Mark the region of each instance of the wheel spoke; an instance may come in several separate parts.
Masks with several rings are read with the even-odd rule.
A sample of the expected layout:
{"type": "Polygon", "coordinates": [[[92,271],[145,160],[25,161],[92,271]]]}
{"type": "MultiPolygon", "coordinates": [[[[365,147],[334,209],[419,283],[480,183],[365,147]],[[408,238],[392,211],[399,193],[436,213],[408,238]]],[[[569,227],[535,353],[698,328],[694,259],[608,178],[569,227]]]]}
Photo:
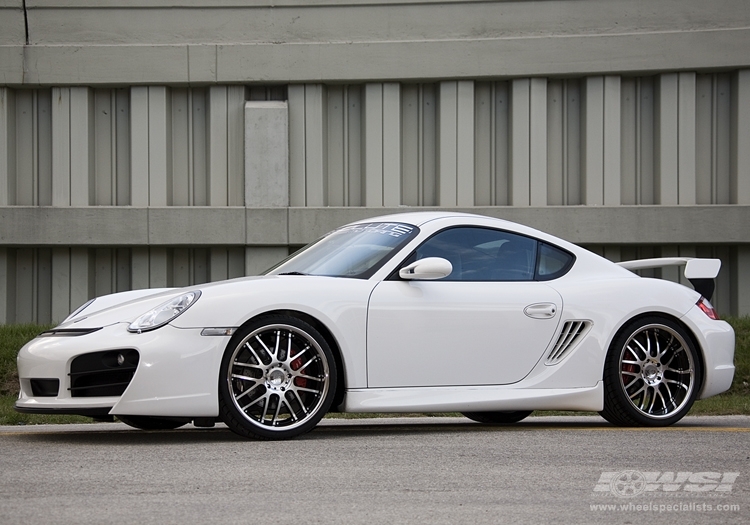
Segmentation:
{"type": "MultiPolygon", "coordinates": [[[[645,356],[646,357],[648,357],[648,353],[641,343],[641,342],[636,339],[633,339],[632,343],[634,343],[638,346],[645,356]]],[[[629,346],[627,348],[634,356],[635,358],[640,360],[640,356],[638,354],[634,349],[629,346]]]]}
{"type": "MultiPolygon", "coordinates": [[[[662,406],[664,411],[668,410],[667,409],[667,405],[666,401],[663,396],[659,390],[654,391],[660,398],[662,402],[662,406]]],[[[670,398],[671,404],[675,407],[674,402],[670,396],[670,398]]]]}
{"type": "Polygon", "coordinates": [[[273,359],[273,355],[271,351],[265,343],[260,337],[258,334],[255,338],[260,344],[267,353],[271,360],[273,359]]]}
{"type": "Polygon", "coordinates": [[[230,376],[234,379],[239,379],[247,381],[251,381],[256,382],[258,378],[255,378],[248,376],[237,374],[233,374],[230,376]]]}
{"type": "Polygon", "coordinates": [[[263,400],[265,400],[262,413],[260,417],[260,421],[262,422],[266,420],[270,403],[270,401],[269,396],[264,396],[263,400]]]}
{"type": "Polygon", "coordinates": [[[272,356],[278,360],[281,335],[281,331],[277,329],[276,334],[276,338],[274,352],[272,356]]]}
{"type": "Polygon", "coordinates": [[[301,358],[301,356],[305,354],[308,350],[311,350],[311,346],[307,345],[302,349],[299,352],[293,356],[291,360],[295,360],[301,358]]]}
{"type": "Polygon", "coordinates": [[[687,391],[689,390],[688,385],[680,381],[666,379],[664,384],[670,383],[674,385],[687,391]]]}
{"type": "Polygon", "coordinates": [[[295,386],[293,390],[296,391],[300,391],[307,392],[315,394],[319,394],[320,392],[319,390],[311,389],[304,387],[295,386]]]}
{"type": "Polygon", "coordinates": [[[629,374],[631,373],[622,372],[625,374],[634,376],[633,377],[633,378],[628,384],[623,386],[627,389],[626,390],[632,386],[638,381],[640,380],[640,375],[638,374],[629,374]]]}
{"type": "Polygon", "coordinates": [[[298,388],[291,391],[296,400],[299,404],[302,409],[302,410],[306,415],[308,412],[308,410],[298,393],[299,388],[298,388]]]}
{"type": "Polygon", "coordinates": [[[250,363],[247,363],[238,361],[234,361],[233,366],[247,368],[251,368],[258,369],[262,370],[264,368],[261,366],[250,363]]]}
{"type": "Polygon", "coordinates": [[[261,369],[263,366],[263,361],[260,357],[256,350],[252,346],[249,341],[243,346],[251,353],[251,354],[255,359],[258,363],[258,365],[261,369]]]}
{"type": "Polygon", "coordinates": [[[657,349],[657,353],[656,357],[660,359],[661,361],[661,357],[665,355],[670,349],[675,340],[674,336],[672,334],[669,340],[664,346],[664,347],[663,351],[658,348],[657,349]]]}
{"type": "MultiPolygon", "coordinates": [[[[275,426],[278,419],[282,404],[282,398],[275,394],[274,395],[277,399],[277,404],[275,412],[271,422],[271,426],[275,426]]],[[[265,420],[261,420],[262,423],[265,420]]]]}
{"type": "Polygon", "coordinates": [[[638,394],[647,390],[648,386],[648,385],[644,383],[642,387],[633,393],[631,394],[629,394],[629,396],[631,400],[635,398],[638,394]]]}
{"type": "Polygon", "coordinates": [[[325,381],[326,377],[318,377],[312,376],[305,374],[295,373],[293,372],[294,377],[297,378],[301,378],[320,382],[325,381]]]}
{"type": "Polygon", "coordinates": [[[641,396],[640,410],[643,411],[645,406],[648,401],[649,397],[649,390],[648,386],[644,386],[643,393],[642,398],[641,396]]]}
{"type": "Polygon", "coordinates": [[[292,334],[289,334],[289,336],[287,339],[287,346],[285,360],[283,361],[287,362],[291,362],[292,341],[292,334]]]}
{"type": "Polygon", "coordinates": [[[297,372],[301,372],[301,371],[306,369],[310,364],[317,360],[317,356],[314,356],[304,364],[297,369],[297,372]]]}
{"type": "Polygon", "coordinates": [[[241,408],[242,412],[246,412],[248,408],[258,403],[263,400],[264,400],[265,396],[261,396],[251,401],[246,405],[242,407],[241,408]]]}
{"type": "MultiPolygon", "coordinates": [[[[649,413],[653,413],[653,409],[656,399],[656,395],[653,395],[652,393],[651,402],[651,403],[648,410],[649,413]]],[[[655,391],[654,389],[654,393],[657,393],[656,389],[655,391]]]]}

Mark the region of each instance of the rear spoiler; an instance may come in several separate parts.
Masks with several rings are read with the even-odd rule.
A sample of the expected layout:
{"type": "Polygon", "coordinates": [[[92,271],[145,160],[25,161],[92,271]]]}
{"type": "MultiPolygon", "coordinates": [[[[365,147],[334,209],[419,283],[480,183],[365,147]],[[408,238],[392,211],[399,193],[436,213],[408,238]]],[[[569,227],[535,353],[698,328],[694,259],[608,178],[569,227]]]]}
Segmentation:
{"type": "Polygon", "coordinates": [[[658,268],[669,266],[685,266],[684,274],[697,292],[710,301],[715,288],[715,284],[714,280],[718,274],[721,267],[721,261],[718,259],[711,259],[680,257],[670,257],[666,258],[659,258],[634,260],[615,263],[620,266],[631,271],[658,268]]]}

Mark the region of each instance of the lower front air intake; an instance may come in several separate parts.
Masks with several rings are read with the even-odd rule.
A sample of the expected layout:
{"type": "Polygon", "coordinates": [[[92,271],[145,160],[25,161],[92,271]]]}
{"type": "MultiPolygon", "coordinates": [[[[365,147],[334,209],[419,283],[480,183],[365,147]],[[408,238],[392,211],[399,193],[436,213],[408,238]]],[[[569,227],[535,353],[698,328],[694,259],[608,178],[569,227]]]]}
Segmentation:
{"type": "Polygon", "coordinates": [[[106,397],[122,395],[132,379],[137,368],[139,360],[139,353],[133,349],[124,349],[83,354],[75,358],[71,364],[69,376],[71,397],[106,397]]]}

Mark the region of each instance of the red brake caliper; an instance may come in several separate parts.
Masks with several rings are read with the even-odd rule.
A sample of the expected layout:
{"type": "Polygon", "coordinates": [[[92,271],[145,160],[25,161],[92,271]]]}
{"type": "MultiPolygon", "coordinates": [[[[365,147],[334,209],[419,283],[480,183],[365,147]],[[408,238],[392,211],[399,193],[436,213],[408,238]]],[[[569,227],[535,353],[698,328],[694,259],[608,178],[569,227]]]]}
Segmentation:
{"type": "MultiPolygon", "coordinates": [[[[301,358],[295,358],[290,364],[291,368],[296,371],[303,365],[301,358]]],[[[305,378],[297,377],[294,380],[294,384],[299,387],[304,388],[307,386],[307,381],[305,378]]]]}

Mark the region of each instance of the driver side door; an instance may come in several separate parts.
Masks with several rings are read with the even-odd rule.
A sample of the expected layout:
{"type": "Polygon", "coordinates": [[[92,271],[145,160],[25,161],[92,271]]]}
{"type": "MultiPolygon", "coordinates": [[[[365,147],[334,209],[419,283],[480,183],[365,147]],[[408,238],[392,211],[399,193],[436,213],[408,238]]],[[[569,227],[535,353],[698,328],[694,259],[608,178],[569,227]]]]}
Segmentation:
{"type": "Polygon", "coordinates": [[[368,386],[374,388],[483,385],[510,384],[521,380],[532,370],[550,344],[557,329],[562,303],[560,295],[548,285],[534,280],[538,241],[506,231],[475,227],[461,227],[444,230],[424,242],[404,264],[426,257],[443,257],[452,263],[453,271],[446,278],[434,281],[409,281],[398,279],[383,281],[376,286],[369,301],[367,342],[368,386]]]}

